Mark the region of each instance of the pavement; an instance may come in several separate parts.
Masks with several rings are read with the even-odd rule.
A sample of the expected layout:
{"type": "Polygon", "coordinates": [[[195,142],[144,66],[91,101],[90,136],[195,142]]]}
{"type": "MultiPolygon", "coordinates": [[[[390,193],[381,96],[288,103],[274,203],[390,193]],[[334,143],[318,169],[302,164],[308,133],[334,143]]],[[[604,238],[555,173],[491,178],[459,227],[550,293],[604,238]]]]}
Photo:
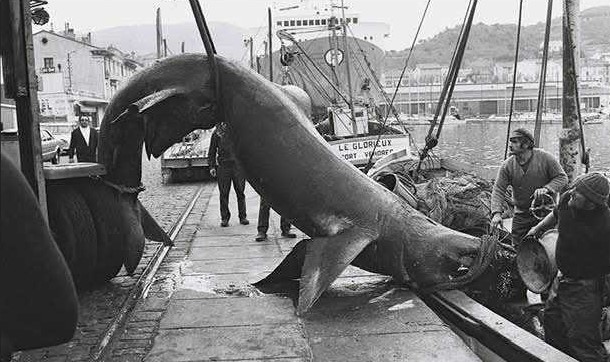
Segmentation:
{"type": "Polygon", "coordinates": [[[304,361],[472,361],[479,360],[462,340],[409,289],[393,284],[389,278],[369,273],[350,266],[304,317],[295,315],[296,288],[273,294],[263,294],[249,284],[265,277],[304,235],[297,231],[298,239],[280,238],[279,217],[272,212],[268,241],[255,242],[259,196],[247,186],[247,206],[250,225],[240,225],[237,219],[236,202],[232,191],[230,202],[232,217],[229,227],[221,228],[217,188],[196,204],[162,269],[171,271],[171,277],[159,277],[144,300],[140,301],[119,343],[125,343],[124,349],[113,349],[113,360],[135,360],[133,343],[140,330],[152,338],[141,337],[145,361],[255,361],[259,360],[304,361]]]}

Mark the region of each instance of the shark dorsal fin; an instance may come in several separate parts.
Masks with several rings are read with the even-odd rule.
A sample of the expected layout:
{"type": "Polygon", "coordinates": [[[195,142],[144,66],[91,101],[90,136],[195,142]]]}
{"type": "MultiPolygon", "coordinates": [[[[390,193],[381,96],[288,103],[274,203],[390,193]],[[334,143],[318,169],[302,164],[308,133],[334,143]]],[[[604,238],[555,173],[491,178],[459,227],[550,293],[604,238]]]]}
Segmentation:
{"type": "Polygon", "coordinates": [[[301,275],[299,297],[297,312],[300,315],[308,311],[315,302],[320,296],[340,274],[344,271],[363,249],[376,239],[376,235],[370,230],[358,227],[352,227],[334,236],[314,238],[308,242],[306,255],[301,275]]]}

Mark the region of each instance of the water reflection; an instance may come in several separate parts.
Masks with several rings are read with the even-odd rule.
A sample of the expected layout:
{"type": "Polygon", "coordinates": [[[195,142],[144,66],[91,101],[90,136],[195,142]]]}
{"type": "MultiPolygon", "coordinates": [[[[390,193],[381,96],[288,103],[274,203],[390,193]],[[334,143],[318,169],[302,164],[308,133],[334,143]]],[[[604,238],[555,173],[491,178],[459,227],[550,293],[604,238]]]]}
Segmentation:
{"type": "MultiPolygon", "coordinates": [[[[471,164],[478,167],[497,169],[503,159],[506,139],[507,123],[496,123],[489,122],[485,123],[450,124],[444,126],[442,132],[439,143],[435,150],[436,154],[444,158],[450,158],[471,164]]],[[[610,171],[610,121],[599,124],[593,124],[585,125],[585,135],[586,147],[591,149],[591,170],[602,171],[610,171]]],[[[558,157],[559,153],[559,135],[562,129],[561,124],[543,124],[541,134],[541,147],[558,157]]],[[[418,147],[423,147],[425,137],[428,131],[428,126],[416,125],[418,126],[410,126],[413,136],[418,147]]],[[[533,132],[533,123],[513,122],[511,129],[525,127],[533,132]]]]}

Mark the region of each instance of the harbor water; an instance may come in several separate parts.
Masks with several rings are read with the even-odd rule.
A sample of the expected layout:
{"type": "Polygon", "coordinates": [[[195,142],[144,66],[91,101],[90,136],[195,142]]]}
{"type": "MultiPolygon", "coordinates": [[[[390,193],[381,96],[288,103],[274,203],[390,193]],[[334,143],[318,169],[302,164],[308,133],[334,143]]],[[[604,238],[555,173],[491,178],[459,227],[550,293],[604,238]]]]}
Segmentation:
{"type": "MultiPolygon", "coordinates": [[[[448,124],[443,127],[438,146],[433,150],[438,157],[452,159],[473,165],[478,168],[497,170],[504,157],[508,122],[482,122],[480,123],[448,124]]],[[[591,171],[610,172],[610,122],[606,121],[598,124],[589,124],[584,126],[586,147],[591,149],[591,171]]],[[[543,124],[541,134],[541,147],[558,157],[559,153],[559,138],[562,128],[562,124],[543,124]]],[[[418,148],[422,148],[429,128],[427,125],[410,125],[409,129],[418,148]]],[[[523,127],[533,132],[533,124],[522,122],[512,122],[511,129],[523,127]]]]}

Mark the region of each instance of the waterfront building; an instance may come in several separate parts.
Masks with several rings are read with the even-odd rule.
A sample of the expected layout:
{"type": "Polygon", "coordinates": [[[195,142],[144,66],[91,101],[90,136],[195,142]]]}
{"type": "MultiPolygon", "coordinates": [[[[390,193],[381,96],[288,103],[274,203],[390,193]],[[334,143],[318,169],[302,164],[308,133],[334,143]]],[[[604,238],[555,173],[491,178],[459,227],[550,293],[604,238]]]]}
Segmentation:
{"type": "Polygon", "coordinates": [[[92,124],[97,127],[103,116],[104,110],[110,99],[119,88],[125,82],[143,66],[130,55],[125,54],[113,47],[105,48],[97,47],[92,44],[90,33],[83,37],[77,37],[71,27],[66,23],[65,30],[61,32],[43,30],[33,34],[35,65],[38,82],[38,97],[42,122],[74,122],[78,112],[75,108],[75,104],[79,106],[81,113],[86,113],[92,117],[92,124]]]}
{"type": "MultiPolygon", "coordinates": [[[[512,83],[458,83],[455,87],[450,105],[457,107],[461,116],[468,117],[488,117],[494,115],[505,115],[509,113],[512,83]]],[[[434,110],[442,89],[442,84],[423,84],[412,86],[403,86],[399,88],[394,104],[395,108],[400,112],[409,115],[430,115],[434,110]]],[[[581,106],[584,112],[595,112],[601,108],[610,106],[610,85],[595,81],[581,81],[579,90],[581,106]]],[[[527,113],[536,112],[538,89],[539,85],[537,81],[532,82],[517,82],[515,90],[514,112],[527,113]]],[[[545,110],[549,113],[561,113],[562,86],[561,82],[547,82],[545,90],[545,110]]],[[[390,95],[394,92],[394,87],[386,87],[385,91],[390,95]]]]}

